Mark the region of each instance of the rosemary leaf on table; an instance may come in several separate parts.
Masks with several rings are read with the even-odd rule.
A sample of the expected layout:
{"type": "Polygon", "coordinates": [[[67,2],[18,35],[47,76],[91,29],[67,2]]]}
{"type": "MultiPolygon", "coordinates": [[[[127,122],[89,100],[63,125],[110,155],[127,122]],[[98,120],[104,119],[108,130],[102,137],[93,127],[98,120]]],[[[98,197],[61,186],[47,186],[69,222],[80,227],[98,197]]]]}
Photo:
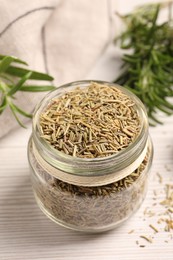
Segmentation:
{"type": "Polygon", "coordinates": [[[155,125],[158,123],[163,123],[159,120],[158,112],[159,110],[168,115],[173,114],[173,101],[169,100],[169,98],[173,98],[173,20],[171,16],[171,8],[172,2],[165,4],[156,4],[144,5],[134,10],[134,12],[124,16],[120,16],[125,25],[126,29],[115,41],[115,42],[119,41],[122,49],[128,50],[128,53],[123,54],[123,60],[122,71],[119,77],[114,81],[117,83],[129,89],[137,95],[142,100],[146,107],[151,125],[155,125]],[[162,23],[158,23],[158,20],[161,9],[166,6],[169,10],[169,15],[167,20],[162,23]]]}
{"type": "Polygon", "coordinates": [[[53,79],[54,78],[49,75],[44,73],[42,73],[21,67],[21,65],[27,65],[27,63],[15,57],[11,56],[4,55],[0,55],[0,115],[2,114],[7,107],[9,107],[12,113],[19,124],[23,127],[25,127],[24,125],[21,121],[18,115],[22,115],[22,116],[31,118],[32,114],[28,113],[16,105],[14,101],[15,99],[15,94],[19,91],[32,92],[36,92],[49,91],[54,89],[55,87],[51,85],[30,85],[26,84],[27,80],[33,80],[52,81],[53,79]],[[20,67],[19,67],[13,64],[20,64],[20,67]]]}

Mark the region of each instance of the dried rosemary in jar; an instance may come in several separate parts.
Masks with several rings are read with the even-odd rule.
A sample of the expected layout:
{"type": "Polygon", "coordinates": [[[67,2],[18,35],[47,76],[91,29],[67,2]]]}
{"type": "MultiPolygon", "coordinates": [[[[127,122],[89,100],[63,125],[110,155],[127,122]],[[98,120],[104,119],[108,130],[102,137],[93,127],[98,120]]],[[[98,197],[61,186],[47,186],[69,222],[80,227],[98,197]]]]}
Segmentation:
{"type": "Polygon", "coordinates": [[[33,119],[33,132],[29,142],[28,149],[29,160],[31,168],[31,175],[32,183],[36,199],[40,207],[46,215],[59,224],[72,229],[89,232],[96,232],[111,229],[115,227],[130,217],[140,206],[145,196],[147,188],[149,174],[149,170],[151,165],[153,152],[152,144],[148,134],[148,122],[144,106],[136,96],[122,87],[105,82],[98,82],[82,81],[68,84],[60,87],[56,90],[48,94],[37,107],[33,119]]]}

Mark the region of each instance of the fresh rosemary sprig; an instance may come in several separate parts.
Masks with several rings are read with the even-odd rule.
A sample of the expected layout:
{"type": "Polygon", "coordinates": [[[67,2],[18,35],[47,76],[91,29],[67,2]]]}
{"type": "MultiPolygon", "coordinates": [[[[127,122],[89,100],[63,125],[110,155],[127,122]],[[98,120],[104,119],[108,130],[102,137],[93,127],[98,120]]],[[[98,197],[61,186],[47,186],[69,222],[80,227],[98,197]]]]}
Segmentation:
{"type": "MultiPolygon", "coordinates": [[[[150,120],[150,124],[154,125],[158,123],[162,123],[158,118],[157,113],[159,109],[168,115],[173,114],[173,103],[168,99],[169,97],[173,98],[173,22],[170,11],[168,20],[162,23],[158,23],[158,18],[160,11],[163,6],[162,4],[152,4],[150,5],[145,5],[138,8],[132,13],[125,16],[120,16],[124,23],[125,23],[126,29],[115,41],[119,40],[121,44],[121,48],[129,50],[129,52],[123,55],[122,74],[114,81],[117,83],[133,91],[143,102],[146,106],[150,120]]],[[[171,2],[166,5],[171,11],[171,2]]]]}
{"type": "Polygon", "coordinates": [[[56,87],[49,85],[43,85],[39,86],[35,85],[29,85],[25,84],[27,80],[36,80],[51,81],[54,79],[51,76],[46,74],[31,70],[22,68],[14,65],[16,63],[22,65],[27,65],[27,63],[17,58],[12,56],[8,56],[0,55],[0,114],[2,114],[4,110],[8,107],[9,107],[12,113],[16,119],[19,124],[23,127],[25,127],[19,118],[18,115],[19,114],[23,116],[31,118],[32,114],[26,112],[19,107],[14,103],[15,97],[16,92],[21,91],[33,92],[48,91],[52,90],[56,87]]]}

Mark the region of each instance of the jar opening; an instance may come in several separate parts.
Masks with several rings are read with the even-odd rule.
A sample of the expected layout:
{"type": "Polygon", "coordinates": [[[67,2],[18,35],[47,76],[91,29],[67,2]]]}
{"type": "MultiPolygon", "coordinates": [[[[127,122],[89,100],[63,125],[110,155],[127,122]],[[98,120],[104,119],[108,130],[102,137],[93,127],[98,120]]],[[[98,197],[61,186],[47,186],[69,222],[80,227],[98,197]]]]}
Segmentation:
{"type": "Polygon", "coordinates": [[[113,163],[115,169],[119,170],[128,165],[138,158],[142,151],[146,145],[148,136],[148,123],[145,109],[143,105],[139,99],[133,94],[128,90],[120,86],[118,86],[108,82],[87,80],[83,81],[74,82],[64,85],[53,91],[48,94],[40,103],[36,108],[34,113],[33,124],[33,139],[36,146],[40,154],[44,159],[46,161],[53,166],[66,172],[79,175],[80,174],[92,175],[94,174],[101,175],[112,171],[112,166],[110,167],[113,163]],[[54,148],[41,137],[39,122],[39,117],[43,110],[49,105],[51,100],[55,97],[63,95],[64,91],[70,91],[78,86],[85,87],[92,82],[95,82],[99,84],[103,84],[109,86],[113,86],[122,91],[127,95],[134,101],[136,108],[138,114],[140,119],[141,124],[141,128],[139,133],[135,140],[128,147],[123,149],[115,154],[106,157],[88,158],[84,158],[72,157],[72,156],[59,151],[54,148]],[[93,170],[88,171],[88,168],[92,168],[89,166],[92,166],[93,170]]]}

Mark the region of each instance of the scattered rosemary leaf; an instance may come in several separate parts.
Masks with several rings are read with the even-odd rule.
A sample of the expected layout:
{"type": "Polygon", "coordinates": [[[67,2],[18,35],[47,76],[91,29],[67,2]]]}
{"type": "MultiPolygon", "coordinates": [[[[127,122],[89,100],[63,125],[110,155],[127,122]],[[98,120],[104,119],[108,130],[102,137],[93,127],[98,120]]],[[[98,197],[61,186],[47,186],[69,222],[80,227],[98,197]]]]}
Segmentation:
{"type": "Polygon", "coordinates": [[[153,242],[151,238],[147,237],[148,236],[141,235],[140,237],[146,240],[147,242],[152,243],[153,242]]]}
{"type": "Polygon", "coordinates": [[[134,231],[134,229],[133,229],[129,231],[128,234],[132,234],[134,231]]]}
{"type": "Polygon", "coordinates": [[[157,228],[151,224],[148,226],[151,228],[157,233],[159,232],[157,228]]]}
{"type": "Polygon", "coordinates": [[[156,174],[158,178],[160,184],[161,183],[163,182],[163,179],[160,173],[158,171],[156,174]]]}
{"type": "Polygon", "coordinates": [[[168,211],[171,213],[173,213],[173,208],[169,208],[168,211]]]}

